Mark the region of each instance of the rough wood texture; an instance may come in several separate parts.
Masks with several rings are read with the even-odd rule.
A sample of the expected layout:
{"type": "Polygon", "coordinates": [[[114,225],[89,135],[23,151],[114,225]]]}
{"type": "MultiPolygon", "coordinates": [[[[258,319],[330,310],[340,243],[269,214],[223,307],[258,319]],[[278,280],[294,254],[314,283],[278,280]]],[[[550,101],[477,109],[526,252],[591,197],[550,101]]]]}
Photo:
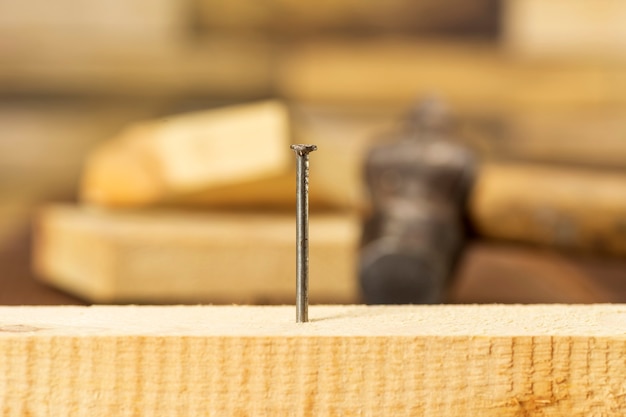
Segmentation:
{"type": "Polygon", "coordinates": [[[9,417],[36,415],[108,416],[161,415],[271,415],[320,416],[394,415],[515,417],[526,416],[623,416],[626,411],[626,305],[550,306],[493,306],[415,306],[377,307],[355,306],[312,306],[310,324],[295,324],[293,307],[113,307],[0,308],[0,409],[9,417]]]}
{"type": "MultiPolygon", "coordinates": [[[[42,212],[35,230],[34,262],[39,275],[48,283],[94,302],[190,303],[199,302],[242,303],[284,303],[292,301],[295,293],[295,216],[291,213],[266,214],[179,212],[107,212],[68,206],[52,206],[42,212]]],[[[357,218],[349,215],[334,215],[312,214],[310,220],[310,295],[313,302],[349,303],[357,301],[356,257],[360,228],[357,218]]]]}
{"type": "Polygon", "coordinates": [[[597,0],[593,1],[579,0],[507,0],[503,20],[504,36],[507,47],[516,54],[550,59],[567,57],[572,58],[582,58],[597,57],[622,60],[626,60],[626,31],[623,23],[626,18],[626,4],[619,0],[597,0]]]}
{"type": "Polygon", "coordinates": [[[528,164],[492,164],[483,167],[471,196],[470,209],[472,221],[480,233],[486,236],[560,247],[620,255],[626,254],[626,239],[624,217],[626,210],[626,175],[571,168],[536,166],[528,164]]]}

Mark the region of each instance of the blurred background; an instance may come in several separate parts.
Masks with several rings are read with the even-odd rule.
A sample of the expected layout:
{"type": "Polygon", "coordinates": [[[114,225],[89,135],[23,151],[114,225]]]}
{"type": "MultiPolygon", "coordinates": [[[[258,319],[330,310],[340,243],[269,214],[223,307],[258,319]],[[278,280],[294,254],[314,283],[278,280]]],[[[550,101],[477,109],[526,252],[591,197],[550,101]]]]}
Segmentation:
{"type": "Polygon", "coordinates": [[[0,304],[168,303],[292,303],[295,291],[295,159],[288,143],[311,142],[321,148],[311,155],[311,301],[346,303],[449,302],[453,303],[626,302],[626,28],[626,3],[613,0],[325,0],[314,2],[287,0],[0,0],[0,304]]]}

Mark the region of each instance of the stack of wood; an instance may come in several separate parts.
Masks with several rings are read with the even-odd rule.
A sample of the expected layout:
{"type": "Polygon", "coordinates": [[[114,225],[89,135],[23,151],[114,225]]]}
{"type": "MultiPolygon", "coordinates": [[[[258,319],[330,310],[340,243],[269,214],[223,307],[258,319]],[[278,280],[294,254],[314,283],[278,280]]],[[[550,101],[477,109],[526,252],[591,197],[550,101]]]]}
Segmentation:
{"type": "MultiPolygon", "coordinates": [[[[293,299],[295,263],[295,158],[289,146],[295,139],[293,117],[286,106],[277,100],[185,114],[134,124],[93,151],[87,160],[81,183],[81,206],[54,206],[44,209],[39,217],[35,245],[35,267],[47,282],[94,302],[189,302],[288,303],[293,299]]],[[[360,226],[356,213],[363,201],[359,177],[359,151],[350,142],[306,137],[320,146],[312,161],[310,196],[313,213],[311,217],[311,273],[315,278],[311,286],[311,301],[316,302],[351,302],[356,300],[355,268],[360,226]]]]}

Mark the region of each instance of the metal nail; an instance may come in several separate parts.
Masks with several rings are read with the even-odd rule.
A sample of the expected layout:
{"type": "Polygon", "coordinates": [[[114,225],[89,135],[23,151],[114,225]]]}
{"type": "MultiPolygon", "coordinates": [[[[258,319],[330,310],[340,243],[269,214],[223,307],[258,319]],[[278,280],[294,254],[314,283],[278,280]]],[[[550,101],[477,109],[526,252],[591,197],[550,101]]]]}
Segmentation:
{"type": "Polygon", "coordinates": [[[295,151],[297,163],[296,178],[296,237],[297,241],[296,260],[296,323],[308,322],[308,266],[309,262],[308,251],[308,187],[309,165],[309,153],[318,149],[316,145],[296,144],[291,146],[291,149],[295,151]]]}

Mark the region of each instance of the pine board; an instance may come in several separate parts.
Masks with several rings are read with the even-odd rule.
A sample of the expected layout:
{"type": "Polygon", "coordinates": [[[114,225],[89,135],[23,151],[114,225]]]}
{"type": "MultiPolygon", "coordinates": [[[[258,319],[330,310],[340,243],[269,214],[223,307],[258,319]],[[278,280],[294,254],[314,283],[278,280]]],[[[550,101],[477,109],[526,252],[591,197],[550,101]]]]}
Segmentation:
{"type": "Polygon", "coordinates": [[[491,306],[312,306],[310,324],[295,324],[295,307],[2,307],[0,313],[0,405],[4,416],[61,415],[84,416],[184,415],[188,416],[231,415],[354,416],[358,415],[491,416],[622,416],[626,411],[626,305],[565,305],[491,306]]]}
{"type": "MultiPolygon", "coordinates": [[[[43,281],[90,301],[101,303],[193,303],[202,302],[225,303],[290,303],[295,298],[296,246],[294,212],[270,213],[200,212],[176,210],[116,211],[97,210],[66,205],[52,205],[42,210],[36,225],[33,257],[35,269],[43,281]]],[[[313,302],[348,303],[357,301],[358,293],[356,271],[360,224],[357,216],[346,214],[312,214],[310,218],[310,295],[313,302]]]]}

